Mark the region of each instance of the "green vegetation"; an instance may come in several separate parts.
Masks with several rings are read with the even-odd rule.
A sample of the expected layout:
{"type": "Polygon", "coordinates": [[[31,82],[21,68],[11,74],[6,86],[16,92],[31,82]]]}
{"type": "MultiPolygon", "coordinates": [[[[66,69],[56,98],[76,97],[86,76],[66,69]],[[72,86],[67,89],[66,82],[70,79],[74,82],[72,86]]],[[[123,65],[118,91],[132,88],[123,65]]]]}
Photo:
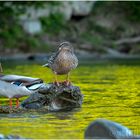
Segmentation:
{"type": "MultiPolygon", "coordinates": [[[[44,6],[44,2],[38,1],[34,2],[30,1],[26,2],[15,2],[13,1],[9,2],[5,1],[7,2],[0,2],[0,16],[1,20],[0,25],[0,42],[2,42],[2,48],[14,48],[20,50],[18,51],[28,52],[34,50],[48,50],[48,44],[45,44],[41,39],[42,34],[38,35],[30,35],[25,32],[19,23],[19,16],[24,13],[25,13],[26,9],[31,6],[37,8],[43,7],[44,6]]],[[[53,29],[53,28],[57,29],[55,30],[56,32],[58,28],[57,25],[58,25],[57,20],[61,16],[57,17],[55,16],[51,16],[47,19],[49,19],[49,22],[46,23],[46,26],[49,26],[49,29],[53,29]],[[52,24],[53,22],[55,24],[52,24]],[[50,22],[51,25],[49,24],[50,22]],[[52,25],[53,25],[55,26],[51,26],[52,25]]],[[[60,3],[58,2],[45,2],[51,6],[57,5],[60,3]]],[[[42,23],[44,26],[44,22],[42,23]]],[[[43,19],[42,17],[42,19],[44,21],[43,19]]],[[[45,19],[45,16],[44,18],[45,19]]]]}
{"type": "Polygon", "coordinates": [[[4,28],[2,32],[0,32],[0,36],[2,43],[3,41],[3,46],[7,48],[17,48],[19,51],[26,52],[32,51],[32,49],[35,50],[33,49],[45,48],[47,47],[47,44],[45,44],[41,41],[40,36],[36,35],[33,36],[28,34],[24,31],[23,30],[21,26],[17,24],[18,25],[14,25],[13,28],[5,28],[5,31],[4,28]]]}
{"type": "Polygon", "coordinates": [[[62,14],[58,13],[59,14],[52,14],[48,17],[46,17],[40,18],[40,20],[43,26],[43,31],[48,33],[52,35],[56,35],[57,34],[64,28],[65,28],[65,22],[63,17],[62,14]]]}
{"type": "Polygon", "coordinates": [[[139,3],[140,5],[139,1],[108,1],[110,2],[104,1],[97,1],[95,5],[95,8],[93,9],[94,11],[92,12],[97,12],[95,11],[99,9],[97,8],[105,8],[104,11],[105,12],[107,12],[109,9],[109,12],[111,7],[111,12],[117,11],[115,12],[120,12],[124,13],[125,16],[127,20],[132,21],[139,22],[140,20],[140,8],[139,3]]]}
{"type": "Polygon", "coordinates": [[[130,21],[140,22],[140,2],[138,1],[129,1],[127,2],[119,2],[120,6],[124,9],[124,13],[126,14],[126,18],[130,21]]]}
{"type": "MultiPolygon", "coordinates": [[[[42,41],[43,36],[47,36],[53,38],[59,37],[64,41],[67,37],[69,41],[70,40],[77,40],[77,36],[79,42],[91,43],[97,48],[103,46],[105,42],[110,42],[110,40],[116,40],[122,37],[130,37],[127,35],[133,36],[138,33],[136,28],[132,32],[132,28],[129,27],[135,27],[134,23],[139,23],[140,19],[140,9],[139,2],[135,1],[123,2],[105,2],[97,1],[93,7],[91,14],[84,19],[77,21],[65,21],[61,13],[56,13],[52,14],[48,17],[41,17],[40,20],[43,28],[43,32],[37,35],[31,35],[26,33],[23,29],[19,23],[19,16],[24,13],[30,7],[39,8],[43,8],[45,3],[51,7],[58,6],[62,2],[52,2],[50,1],[46,2],[38,1],[32,2],[34,1],[18,2],[12,1],[8,2],[6,1],[4,2],[0,2],[0,20],[1,18],[0,27],[0,42],[3,49],[8,48],[13,49],[13,48],[24,52],[48,50],[50,45],[42,41]],[[110,15],[119,16],[115,18],[117,18],[121,15],[122,17],[122,12],[124,17],[122,23],[120,18],[117,22],[121,24],[116,27],[109,28],[98,25],[94,19],[96,17],[98,17],[98,14],[104,14],[107,18],[109,14],[110,15]],[[129,26],[126,25],[129,23],[129,26]],[[110,9],[112,10],[110,13],[110,9]]],[[[108,18],[111,22],[114,19],[108,18]]],[[[117,46],[114,47],[117,48],[117,46]]],[[[114,16],[109,16],[112,17],[114,16]]],[[[134,52],[136,51],[131,51],[134,52]]]]}

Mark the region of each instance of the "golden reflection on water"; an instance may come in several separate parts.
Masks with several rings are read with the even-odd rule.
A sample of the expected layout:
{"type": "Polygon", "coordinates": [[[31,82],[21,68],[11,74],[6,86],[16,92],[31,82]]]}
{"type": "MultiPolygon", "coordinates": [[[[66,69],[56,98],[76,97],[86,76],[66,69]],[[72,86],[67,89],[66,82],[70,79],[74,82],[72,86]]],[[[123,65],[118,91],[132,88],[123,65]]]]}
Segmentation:
{"type": "MultiPolygon", "coordinates": [[[[115,64],[99,65],[91,65],[82,65],[72,72],[71,77],[72,82],[76,85],[80,87],[82,92],[84,95],[84,100],[82,108],[76,109],[72,111],[63,112],[43,113],[34,112],[30,113],[20,114],[8,114],[6,115],[2,114],[0,118],[0,133],[7,134],[16,134],[26,138],[67,138],[71,139],[74,138],[78,139],[83,138],[85,129],[90,122],[98,118],[103,118],[118,122],[128,127],[136,134],[140,134],[140,72],[140,65],[119,65],[115,64]]],[[[42,78],[46,82],[52,82],[53,76],[49,69],[40,67],[40,65],[18,65],[13,68],[9,68],[5,69],[5,73],[11,73],[29,76],[42,78]]],[[[1,99],[3,104],[7,104],[7,99],[3,98],[1,99]]],[[[62,80],[66,77],[63,76],[58,78],[62,80]]]]}

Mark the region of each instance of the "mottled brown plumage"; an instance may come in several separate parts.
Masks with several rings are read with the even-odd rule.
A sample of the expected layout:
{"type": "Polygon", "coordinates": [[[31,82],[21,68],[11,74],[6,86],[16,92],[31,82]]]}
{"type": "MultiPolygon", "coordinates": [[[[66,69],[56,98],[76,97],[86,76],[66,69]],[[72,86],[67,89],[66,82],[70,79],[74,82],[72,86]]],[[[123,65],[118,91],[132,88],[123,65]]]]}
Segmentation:
{"type": "MultiPolygon", "coordinates": [[[[78,64],[78,60],[74,53],[73,49],[70,43],[69,42],[65,42],[61,43],[58,47],[59,47],[56,53],[53,54],[48,61],[48,63],[43,66],[49,67],[53,71],[55,75],[62,75],[67,74],[67,85],[69,82],[69,73],[71,70],[76,68],[78,64]]],[[[56,78],[56,82],[58,83],[57,80],[56,78]]]]}

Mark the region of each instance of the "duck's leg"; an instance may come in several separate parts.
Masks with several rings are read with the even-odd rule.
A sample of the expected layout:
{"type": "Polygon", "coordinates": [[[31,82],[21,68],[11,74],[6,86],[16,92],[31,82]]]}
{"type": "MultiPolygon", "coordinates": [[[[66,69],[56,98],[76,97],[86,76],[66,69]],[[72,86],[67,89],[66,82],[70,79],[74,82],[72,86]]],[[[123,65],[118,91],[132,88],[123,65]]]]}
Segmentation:
{"type": "Polygon", "coordinates": [[[11,110],[12,108],[12,98],[9,98],[9,104],[11,110]]]}
{"type": "Polygon", "coordinates": [[[70,78],[69,79],[70,73],[70,71],[67,75],[66,80],[65,82],[67,86],[70,85],[71,85],[70,78]]]}
{"type": "Polygon", "coordinates": [[[16,98],[16,108],[19,108],[20,103],[19,102],[19,98],[16,98]]]}
{"type": "Polygon", "coordinates": [[[59,85],[59,83],[57,79],[57,75],[58,74],[54,73],[55,78],[54,85],[55,83],[58,87],[59,85]]]}

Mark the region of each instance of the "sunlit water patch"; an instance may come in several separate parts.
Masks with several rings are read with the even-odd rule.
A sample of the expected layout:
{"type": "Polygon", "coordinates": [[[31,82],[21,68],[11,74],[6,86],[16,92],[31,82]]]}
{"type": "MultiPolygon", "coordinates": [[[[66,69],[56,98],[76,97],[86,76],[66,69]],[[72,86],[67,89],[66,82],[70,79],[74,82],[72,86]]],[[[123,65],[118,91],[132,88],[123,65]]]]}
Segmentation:
{"type": "MultiPolygon", "coordinates": [[[[71,79],[74,84],[80,87],[82,92],[84,95],[84,100],[82,108],[75,109],[71,111],[63,112],[41,113],[36,112],[20,114],[1,114],[0,119],[0,133],[7,134],[12,134],[21,135],[22,137],[29,138],[70,138],[68,139],[77,138],[84,138],[84,131],[88,124],[92,121],[98,118],[103,118],[118,122],[128,127],[136,134],[140,134],[140,71],[140,65],[126,65],[112,64],[108,63],[106,64],[91,64],[81,65],[75,70],[71,74],[71,79]]],[[[46,82],[53,82],[53,76],[52,72],[48,69],[43,68],[38,64],[26,65],[16,65],[10,66],[6,65],[4,70],[5,74],[16,74],[42,78],[46,82]]],[[[6,98],[1,98],[0,102],[5,105],[8,103],[6,98]]],[[[65,79],[65,76],[59,77],[60,81],[61,80],[65,79]]],[[[23,100],[24,98],[20,99],[23,100]]]]}

